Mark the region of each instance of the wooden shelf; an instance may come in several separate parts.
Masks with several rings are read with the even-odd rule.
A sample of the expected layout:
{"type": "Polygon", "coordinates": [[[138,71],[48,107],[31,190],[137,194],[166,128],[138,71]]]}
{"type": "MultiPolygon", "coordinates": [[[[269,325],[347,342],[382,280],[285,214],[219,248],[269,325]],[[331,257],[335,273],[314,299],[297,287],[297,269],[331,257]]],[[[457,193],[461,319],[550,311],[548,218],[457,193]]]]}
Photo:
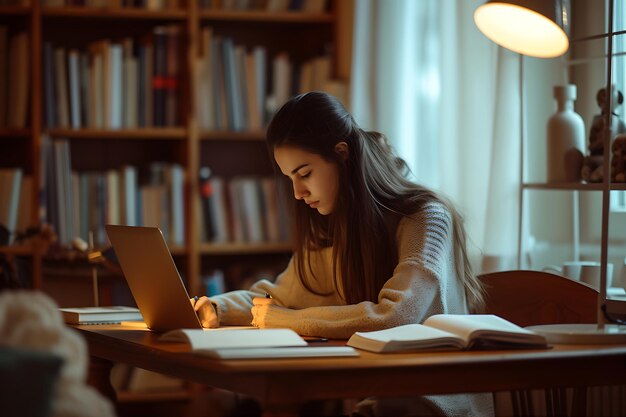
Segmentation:
{"type": "Polygon", "coordinates": [[[147,392],[129,391],[121,391],[117,392],[117,398],[118,402],[122,403],[145,402],[181,401],[185,401],[190,399],[192,395],[189,390],[177,390],[169,391],[164,390],[160,391],[147,392]]]}
{"type": "Polygon", "coordinates": [[[248,131],[244,132],[222,131],[205,131],[200,133],[200,140],[227,140],[256,141],[265,141],[265,131],[248,131]]]}
{"type": "MultiPolygon", "coordinates": [[[[88,128],[80,129],[58,128],[48,129],[47,132],[51,137],[95,139],[95,138],[130,139],[185,139],[187,136],[187,130],[183,127],[166,127],[162,128],[115,129],[98,129],[88,128]]],[[[230,140],[253,141],[265,141],[265,131],[247,131],[243,132],[225,131],[205,131],[200,133],[200,140],[230,140]]],[[[0,130],[0,137],[7,136],[30,136],[30,130],[0,130]]]]}
{"type": "Polygon", "coordinates": [[[204,21],[250,21],[263,22],[286,23],[332,23],[335,17],[329,13],[315,13],[293,12],[277,12],[255,11],[236,11],[214,10],[204,10],[199,12],[200,18],[204,21]]]}
{"type": "Polygon", "coordinates": [[[6,6],[2,5],[4,6],[0,6],[0,16],[25,15],[23,16],[30,14],[32,10],[33,9],[29,6],[6,6]]]}
{"type": "Polygon", "coordinates": [[[179,127],[165,127],[161,128],[120,129],[61,129],[57,128],[53,129],[48,129],[47,133],[52,137],[79,139],[100,139],[104,138],[117,139],[131,139],[144,140],[163,139],[172,140],[170,139],[181,140],[186,139],[187,135],[187,128],[179,127]]]}
{"type": "Polygon", "coordinates": [[[30,137],[32,133],[31,129],[17,129],[5,128],[1,128],[0,131],[0,138],[28,138],[30,137]]]}
{"type": "Polygon", "coordinates": [[[32,247],[30,246],[0,246],[0,253],[5,254],[20,256],[26,256],[33,255],[34,251],[32,247]]]}
{"type": "Polygon", "coordinates": [[[69,7],[46,7],[42,9],[42,17],[53,18],[84,18],[113,19],[158,20],[164,20],[173,21],[186,19],[188,14],[186,10],[177,9],[159,10],[147,10],[140,8],[122,8],[118,7],[112,8],[69,7]]]}
{"type": "Polygon", "coordinates": [[[281,242],[277,243],[229,243],[201,244],[199,250],[201,254],[208,255],[227,255],[250,254],[291,253],[293,250],[293,244],[286,242],[281,242]]]}
{"type": "MultiPolygon", "coordinates": [[[[523,183],[522,186],[525,189],[548,190],[578,191],[603,191],[604,183],[523,183]]],[[[610,189],[614,191],[622,191],[626,190],[626,183],[610,183],[610,189]]]]}
{"type": "MultiPolygon", "coordinates": [[[[156,182],[156,163],[180,166],[183,180],[182,194],[185,236],[184,245],[169,248],[186,279],[191,292],[197,292],[201,287],[202,269],[230,267],[240,254],[265,267],[267,263],[278,270],[286,265],[285,255],[292,253],[293,243],[242,243],[208,244],[190,240],[202,223],[203,209],[194,205],[200,190],[199,170],[209,166],[213,175],[230,182],[235,176],[267,178],[274,174],[273,160],[265,148],[266,128],[250,131],[204,130],[200,127],[201,111],[196,94],[203,86],[196,76],[202,65],[198,58],[203,54],[204,30],[210,27],[216,37],[229,38],[233,45],[249,53],[257,46],[264,49],[267,68],[265,83],[269,86],[274,75],[268,68],[276,55],[284,51],[294,63],[305,65],[323,54],[332,62],[329,77],[335,80],[348,80],[349,65],[337,65],[338,61],[350,56],[349,39],[338,27],[340,23],[351,25],[352,6],[344,6],[341,0],[328,0],[328,10],[324,12],[200,9],[196,0],[179,1],[180,8],[156,10],[120,6],[120,0],[106,2],[110,7],[94,8],[79,6],[47,6],[40,0],[30,0],[30,6],[0,6],[0,18],[11,34],[25,32],[29,35],[28,92],[28,122],[23,129],[0,129],[0,166],[20,168],[32,178],[33,190],[29,193],[31,222],[39,221],[38,209],[45,195],[37,192],[50,181],[42,171],[48,169],[49,157],[68,159],[70,168],[90,191],[88,197],[101,203],[102,180],[107,173],[133,166],[137,190],[156,182]],[[57,79],[46,77],[48,68],[57,66],[55,52],[79,51],[79,58],[100,56],[107,40],[109,45],[133,46],[132,55],[140,66],[142,56],[135,44],[154,54],[158,48],[168,70],[145,67],[154,80],[167,72],[167,78],[176,77],[176,126],[114,129],[86,127],[73,130],[63,116],[64,128],[60,128],[60,115],[47,113],[46,106],[60,106],[56,95],[57,79]],[[155,36],[168,34],[171,27],[177,36],[155,36]],[[54,102],[47,103],[52,91],[54,102]],[[48,137],[56,146],[49,146],[48,137]]],[[[34,288],[42,288],[48,277],[80,276],[87,266],[69,256],[33,245],[29,247],[0,247],[0,253],[31,255],[34,288]]],[[[152,96],[132,105],[148,107],[157,121],[156,111],[163,112],[166,108],[152,96]]],[[[88,106],[81,110],[81,121],[92,120],[93,113],[82,113],[93,109],[92,96],[88,106]]],[[[168,83],[165,89],[153,86],[153,92],[165,92],[166,101],[174,97],[167,92],[174,84],[168,83]]],[[[102,91],[98,101],[103,110],[110,99],[102,91]]],[[[102,213],[89,213],[91,222],[102,222],[102,213]]],[[[64,184],[55,183],[51,192],[62,192],[64,184]]],[[[70,231],[66,230],[61,243],[67,247],[70,231]]],[[[219,126],[224,129],[236,125],[230,121],[219,126]]],[[[216,56],[220,68],[224,67],[223,56],[216,56]]],[[[97,245],[104,245],[103,236],[97,235],[97,245]]],[[[91,90],[96,79],[95,75],[89,79],[91,90]]],[[[122,60],[127,59],[129,50],[123,50],[122,60]]],[[[58,166],[67,169],[67,161],[63,160],[58,166]]],[[[61,219],[53,218],[50,223],[60,223],[61,219]]],[[[66,59],[64,71],[70,73],[66,59]]],[[[261,124],[267,123],[267,117],[262,117],[261,124]]],[[[67,213],[59,208],[55,213],[67,213]]]]}

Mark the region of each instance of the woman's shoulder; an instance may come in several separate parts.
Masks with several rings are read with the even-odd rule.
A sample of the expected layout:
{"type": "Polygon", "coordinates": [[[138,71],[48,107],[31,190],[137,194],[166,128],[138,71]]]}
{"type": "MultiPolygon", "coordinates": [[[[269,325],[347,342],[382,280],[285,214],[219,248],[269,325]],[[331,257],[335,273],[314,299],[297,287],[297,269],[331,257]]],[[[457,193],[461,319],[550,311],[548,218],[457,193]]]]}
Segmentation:
{"type": "Polygon", "coordinates": [[[409,214],[403,216],[404,219],[417,219],[423,217],[433,216],[438,215],[444,215],[450,217],[451,213],[450,209],[447,204],[443,201],[438,199],[432,199],[419,205],[412,210],[409,210],[409,214]]]}
{"type": "Polygon", "coordinates": [[[445,253],[450,247],[451,239],[453,235],[453,217],[449,207],[442,201],[429,201],[417,209],[411,214],[403,216],[399,223],[396,236],[400,259],[413,259],[420,263],[426,263],[430,264],[445,253]]]}
{"type": "Polygon", "coordinates": [[[438,224],[441,226],[446,228],[450,226],[452,221],[452,214],[449,208],[444,202],[437,200],[432,200],[425,203],[407,215],[403,215],[399,223],[399,231],[406,229],[413,229],[417,227],[426,227],[430,224],[438,224]]]}

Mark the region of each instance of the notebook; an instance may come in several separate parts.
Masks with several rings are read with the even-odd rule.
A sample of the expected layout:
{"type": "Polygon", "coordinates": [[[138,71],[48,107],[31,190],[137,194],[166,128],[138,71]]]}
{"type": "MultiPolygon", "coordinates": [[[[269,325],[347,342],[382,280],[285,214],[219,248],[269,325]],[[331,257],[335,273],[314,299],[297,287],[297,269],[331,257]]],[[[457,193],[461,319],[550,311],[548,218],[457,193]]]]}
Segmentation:
{"type": "Polygon", "coordinates": [[[106,225],[106,231],[132,294],[148,328],[158,332],[164,332],[176,329],[187,328],[203,328],[189,300],[189,296],[172,257],[162,233],[158,227],[146,227],[111,225],[106,225]]]}

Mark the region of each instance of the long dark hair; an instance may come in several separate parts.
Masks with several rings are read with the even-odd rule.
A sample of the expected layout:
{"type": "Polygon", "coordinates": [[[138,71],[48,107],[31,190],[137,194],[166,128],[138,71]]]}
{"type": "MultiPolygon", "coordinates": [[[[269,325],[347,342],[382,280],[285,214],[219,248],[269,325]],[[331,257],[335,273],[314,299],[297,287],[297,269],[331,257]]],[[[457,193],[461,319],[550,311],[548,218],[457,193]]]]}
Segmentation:
{"type": "Polygon", "coordinates": [[[325,217],[309,207],[301,200],[293,200],[295,217],[296,266],[300,280],[308,290],[317,293],[311,284],[315,279],[307,252],[331,246],[333,253],[335,287],[349,305],[367,300],[375,302],[384,283],[391,277],[398,262],[398,252],[394,233],[396,228],[390,228],[387,222],[390,214],[410,216],[431,202],[440,202],[448,209],[452,217],[457,275],[463,282],[470,309],[483,303],[482,287],[472,272],[467,256],[462,218],[453,206],[430,190],[407,179],[408,169],[406,163],[392,152],[385,136],[380,133],[361,129],[347,110],[334,96],[321,92],[310,92],[291,98],[274,116],[267,129],[267,143],[271,155],[276,147],[290,145],[318,155],[339,167],[339,193],[331,214],[325,217]],[[339,141],[348,143],[348,156],[345,160],[334,148],[339,141]]]}

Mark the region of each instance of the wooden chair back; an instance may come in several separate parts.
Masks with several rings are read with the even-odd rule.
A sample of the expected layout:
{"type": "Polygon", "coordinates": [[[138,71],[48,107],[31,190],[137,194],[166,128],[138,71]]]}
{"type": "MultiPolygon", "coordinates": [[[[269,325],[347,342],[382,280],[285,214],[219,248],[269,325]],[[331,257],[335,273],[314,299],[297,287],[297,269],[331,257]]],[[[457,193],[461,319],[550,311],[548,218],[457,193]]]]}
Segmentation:
{"type": "MultiPolygon", "coordinates": [[[[527,270],[512,270],[485,274],[477,276],[486,290],[486,300],[484,308],[476,313],[495,314],[523,327],[534,325],[568,323],[597,323],[597,305],[598,291],[586,284],[561,276],[545,272],[527,270]]],[[[496,415],[511,414],[516,417],[529,417],[537,415],[560,416],[585,416],[587,412],[587,387],[578,387],[571,390],[568,396],[566,388],[557,388],[542,390],[511,390],[508,397],[503,393],[494,393],[496,415]],[[566,399],[570,397],[569,407],[566,399]]]]}
{"type": "Polygon", "coordinates": [[[580,323],[597,323],[597,305],[598,291],[584,283],[561,276],[546,272],[526,270],[512,270],[483,274],[478,277],[486,291],[486,301],[485,306],[481,313],[498,315],[522,327],[533,325],[567,323],[575,324],[580,323]]]}

